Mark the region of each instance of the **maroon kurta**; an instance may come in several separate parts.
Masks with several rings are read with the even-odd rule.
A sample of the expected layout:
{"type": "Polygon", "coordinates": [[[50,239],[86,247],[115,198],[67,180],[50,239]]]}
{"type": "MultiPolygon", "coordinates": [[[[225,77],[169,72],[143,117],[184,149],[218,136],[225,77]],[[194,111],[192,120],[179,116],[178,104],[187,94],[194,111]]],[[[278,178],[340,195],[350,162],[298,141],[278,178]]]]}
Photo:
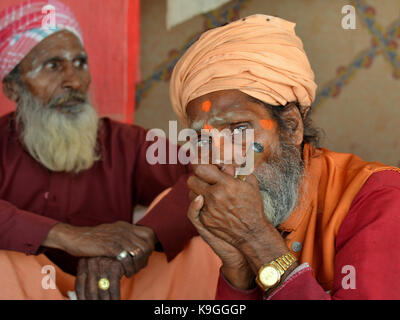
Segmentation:
{"type": "MultiPolygon", "coordinates": [[[[186,181],[190,168],[179,164],[173,165],[160,164],[150,165],[146,160],[146,150],[153,142],[146,141],[146,131],[138,126],[123,124],[106,118],[102,120],[99,136],[99,142],[101,149],[101,159],[90,169],[78,174],[51,172],[34,160],[23,148],[18,139],[13,113],[0,117],[0,249],[19,251],[29,254],[38,254],[42,249],[40,245],[46,237],[50,229],[58,222],[62,222],[77,226],[91,226],[118,221],[132,222],[133,209],[136,204],[149,205],[156,196],[167,188],[174,186],[173,191],[150,212],[144,223],[155,230],[169,258],[172,258],[196,231],[187,219],[178,223],[185,216],[189,202],[186,181]],[[173,230],[176,237],[167,237],[167,230],[173,230]]],[[[46,255],[66,271],[71,273],[75,273],[76,259],[59,250],[45,249],[46,255]]]]}
{"type": "MultiPolygon", "coordinates": [[[[303,300],[310,299],[314,300],[337,299],[400,299],[400,260],[398,256],[400,249],[400,173],[393,171],[384,171],[372,174],[354,199],[351,207],[340,227],[336,240],[336,248],[334,286],[332,292],[326,293],[313,276],[311,269],[306,263],[302,265],[279,287],[267,298],[273,300],[303,300]],[[350,282],[349,266],[354,268],[354,276],[350,282]]],[[[261,290],[257,288],[246,291],[237,290],[229,284],[221,274],[218,284],[216,299],[232,299],[236,300],[259,299],[264,298],[261,290]]]]}

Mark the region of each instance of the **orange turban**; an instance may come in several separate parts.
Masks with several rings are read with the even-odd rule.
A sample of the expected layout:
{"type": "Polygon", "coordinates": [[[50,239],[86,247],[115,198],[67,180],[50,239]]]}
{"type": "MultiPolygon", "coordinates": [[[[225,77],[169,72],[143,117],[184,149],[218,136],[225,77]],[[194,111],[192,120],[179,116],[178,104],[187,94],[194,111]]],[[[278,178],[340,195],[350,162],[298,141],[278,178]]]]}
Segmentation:
{"type": "Polygon", "coordinates": [[[276,17],[264,15],[253,15],[224,26],[207,31],[187,51],[179,60],[172,74],[170,86],[170,95],[173,108],[180,120],[186,123],[186,106],[191,100],[211,92],[230,89],[237,89],[257,99],[273,105],[285,105],[289,102],[297,101],[302,106],[303,111],[309,108],[314,100],[317,86],[314,81],[314,74],[303,48],[302,42],[296,35],[294,29],[296,24],[276,17]]]}

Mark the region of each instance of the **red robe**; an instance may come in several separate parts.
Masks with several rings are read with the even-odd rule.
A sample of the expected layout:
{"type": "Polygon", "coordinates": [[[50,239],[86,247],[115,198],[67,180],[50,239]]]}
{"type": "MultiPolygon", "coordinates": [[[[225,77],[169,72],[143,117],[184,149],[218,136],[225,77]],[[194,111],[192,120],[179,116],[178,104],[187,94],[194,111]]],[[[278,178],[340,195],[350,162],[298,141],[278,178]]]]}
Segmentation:
{"type": "MultiPolygon", "coordinates": [[[[146,141],[146,131],[138,126],[120,123],[106,118],[102,120],[99,136],[101,159],[90,169],[78,174],[52,172],[41,165],[26,152],[19,141],[13,113],[0,117],[0,249],[17,251],[32,254],[44,253],[65,271],[75,274],[77,258],[71,256],[60,250],[41,248],[41,244],[52,227],[59,222],[67,223],[76,226],[91,226],[118,221],[132,222],[133,207],[138,204],[147,206],[165,189],[175,185],[174,190],[186,187],[186,178],[191,168],[178,164],[160,164],[150,165],[146,160],[146,150],[154,141],[146,141]]],[[[176,205],[173,193],[149,213],[150,227],[162,224],[168,230],[174,230],[184,237],[186,228],[192,232],[194,229],[189,222],[175,223],[174,217],[175,211],[165,214],[165,203],[172,201],[171,206],[176,205]]],[[[163,243],[165,237],[162,230],[158,235],[169,257],[174,256],[180,249],[180,245],[176,247],[163,243]]],[[[183,213],[175,218],[179,220],[187,214],[181,206],[177,213],[183,213]]]]}
{"type": "MultiPolygon", "coordinates": [[[[371,175],[353,200],[351,207],[341,225],[335,241],[334,281],[332,290],[327,293],[313,275],[312,270],[307,264],[302,264],[298,271],[295,273],[266,298],[273,300],[366,299],[400,299],[400,260],[397,255],[400,250],[400,174],[395,171],[381,171],[371,175]]],[[[231,286],[224,277],[220,275],[217,292],[216,299],[232,299],[237,300],[260,299],[265,298],[262,291],[258,288],[246,291],[239,290],[231,286]]]]}

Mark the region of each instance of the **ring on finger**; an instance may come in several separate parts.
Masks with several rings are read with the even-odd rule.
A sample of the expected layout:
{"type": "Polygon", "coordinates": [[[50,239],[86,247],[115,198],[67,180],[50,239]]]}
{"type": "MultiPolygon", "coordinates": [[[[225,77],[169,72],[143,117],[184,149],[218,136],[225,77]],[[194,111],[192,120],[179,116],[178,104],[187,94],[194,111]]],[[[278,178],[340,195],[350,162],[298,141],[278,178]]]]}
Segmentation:
{"type": "Polygon", "coordinates": [[[110,283],[109,279],[105,278],[101,278],[100,280],[99,278],[98,285],[99,289],[104,290],[102,291],[107,291],[110,287],[110,283]]]}
{"type": "Polygon", "coordinates": [[[134,249],[128,252],[131,257],[134,258],[141,253],[142,249],[141,248],[138,248],[134,249]]]}
{"type": "Polygon", "coordinates": [[[116,259],[119,261],[123,260],[128,256],[128,252],[125,250],[121,251],[117,256],[116,259]]]}

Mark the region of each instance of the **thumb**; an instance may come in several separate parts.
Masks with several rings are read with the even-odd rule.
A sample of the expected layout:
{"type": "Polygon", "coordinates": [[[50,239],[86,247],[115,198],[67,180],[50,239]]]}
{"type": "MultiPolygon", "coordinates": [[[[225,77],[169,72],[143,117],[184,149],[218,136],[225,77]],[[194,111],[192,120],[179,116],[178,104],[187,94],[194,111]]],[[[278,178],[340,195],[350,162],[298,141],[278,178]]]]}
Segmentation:
{"type": "Polygon", "coordinates": [[[221,171],[233,177],[235,174],[235,170],[236,170],[234,166],[233,165],[225,164],[224,164],[221,169],[221,171]]]}
{"type": "Polygon", "coordinates": [[[258,181],[254,174],[249,174],[251,175],[246,176],[246,183],[248,183],[254,187],[255,188],[259,189],[258,181]]]}
{"type": "Polygon", "coordinates": [[[190,204],[187,216],[193,225],[197,230],[200,236],[208,243],[212,243],[214,238],[215,238],[207,229],[203,224],[200,219],[200,212],[203,207],[204,203],[204,198],[202,195],[198,195],[190,204]]]}
{"type": "Polygon", "coordinates": [[[202,195],[198,195],[191,203],[188,210],[188,217],[192,223],[194,223],[199,220],[199,215],[200,211],[202,208],[204,203],[204,199],[202,195]]]}

